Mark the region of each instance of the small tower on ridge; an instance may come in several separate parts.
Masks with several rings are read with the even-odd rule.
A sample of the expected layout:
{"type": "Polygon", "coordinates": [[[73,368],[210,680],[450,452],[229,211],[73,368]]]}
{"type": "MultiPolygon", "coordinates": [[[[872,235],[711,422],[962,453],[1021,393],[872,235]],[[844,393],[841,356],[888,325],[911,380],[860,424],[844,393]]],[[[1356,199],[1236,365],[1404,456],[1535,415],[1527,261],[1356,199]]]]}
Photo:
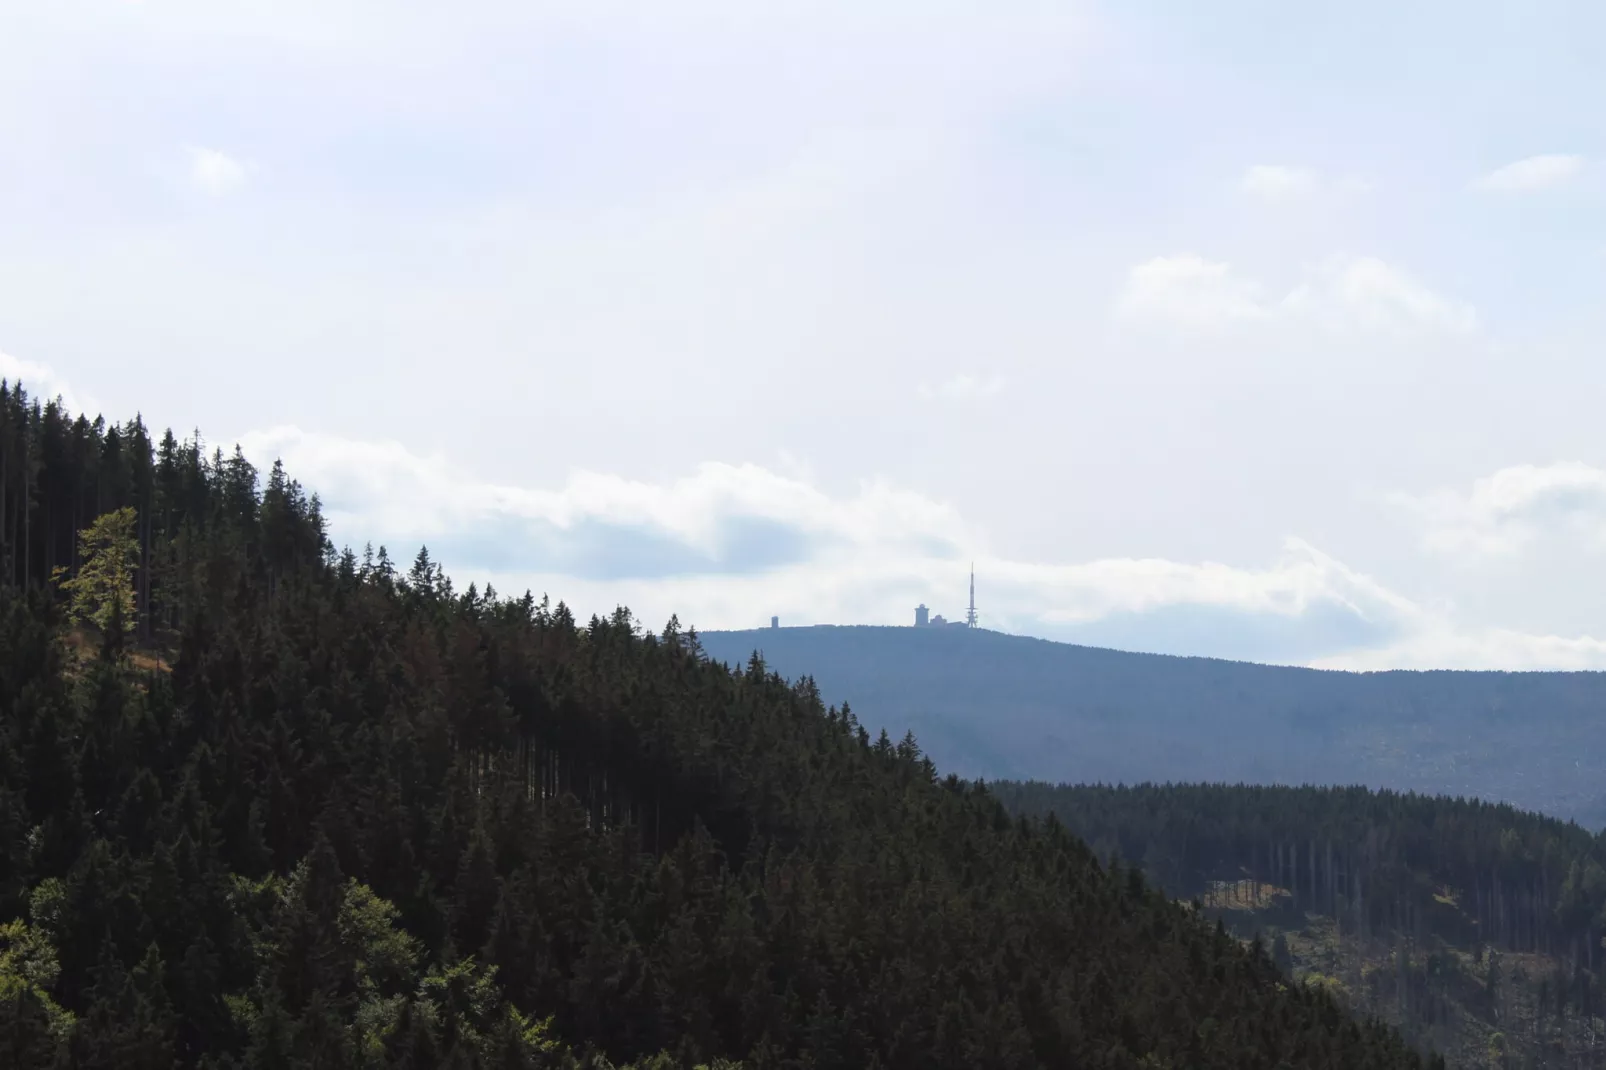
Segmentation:
{"type": "Polygon", "coordinates": [[[975,589],[974,564],[972,564],[970,576],[970,593],[969,606],[966,618],[966,626],[973,629],[978,627],[978,621],[975,600],[975,589]]]}

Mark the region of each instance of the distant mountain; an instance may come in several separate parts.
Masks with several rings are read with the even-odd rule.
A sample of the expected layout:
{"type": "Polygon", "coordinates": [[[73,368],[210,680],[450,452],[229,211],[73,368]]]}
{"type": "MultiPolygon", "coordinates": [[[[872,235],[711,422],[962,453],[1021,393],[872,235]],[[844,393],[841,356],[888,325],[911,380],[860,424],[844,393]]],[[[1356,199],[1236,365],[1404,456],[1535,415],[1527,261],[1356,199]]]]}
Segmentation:
{"type": "Polygon", "coordinates": [[[1083,647],[981,630],[906,627],[822,626],[702,633],[704,648],[717,659],[741,663],[756,650],[783,676],[812,675],[828,703],[848,702],[861,722],[899,737],[909,729],[941,769],[972,777],[1078,782],[1204,781],[1345,784],[1500,800],[1598,828],[1606,824],[1606,674],[1591,672],[1336,672],[1083,647]]]}

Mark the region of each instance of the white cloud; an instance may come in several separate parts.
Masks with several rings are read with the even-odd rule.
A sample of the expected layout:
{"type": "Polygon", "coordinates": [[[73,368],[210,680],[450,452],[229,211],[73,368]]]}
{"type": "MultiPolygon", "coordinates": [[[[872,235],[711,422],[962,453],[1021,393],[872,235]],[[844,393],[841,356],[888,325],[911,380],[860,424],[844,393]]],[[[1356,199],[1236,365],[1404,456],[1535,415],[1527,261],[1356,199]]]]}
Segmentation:
{"type": "Polygon", "coordinates": [[[1288,314],[1313,316],[1332,327],[1355,326],[1369,330],[1399,333],[1426,330],[1466,336],[1479,330],[1479,318],[1471,305],[1437,294],[1401,269],[1373,257],[1337,257],[1322,263],[1312,273],[1312,278],[1300,284],[1281,301],[1281,309],[1288,314]]]}
{"type": "MultiPolygon", "coordinates": [[[[891,554],[906,553],[914,546],[967,544],[971,537],[952,508],[876,481],[863,482],[854,497],[834,500],[807,483],[749,464],[702,463],[692,475],[660,485],[594,472],[576,471],[560,489],[536,489],[477,482],[440,456],[419,456],[397,442],[369,442],[284,428],[243,435],[240,446],[261,465],[281,457],[292,474],[323,494],[334,514],[353,522],[348,538],[368,538],[365,529],[387,537],[421,540],[458,535],[495,521],[571,533],[596,524],[670,539],[694,551],[715,557],[731,522],[761,520],[783,526],[814,542],[891,554]]],[[[540,566],[534,552],[529,567],[540,566]]],[[[518,545],[506,549],[517,557],[518,545]]]]}
{"type": "Polygon", "coordinates": [[[1394,493],[1389,500],[1415,518],[1421,527],[1424,546],[1433,551],[1469,559],[1519,554],[1545,535],[1568,535],[1593,548],[1606,548],[1606,471],[1577,461],[1547,465],[1508,466],[1475,481],[1468,490],[1441,489],[1422,495],[1394,493]]]}
{"type": "Polygon", "coordinates": [[[192,146],[187,150],[190,160],[189,177],[195,187],[211,196],[220,196],[231,192],[244,183],[248,170],[247,165],[219,150],[192,146]]]}
{"type": "Polygon", "coordinates": [[[1275,165],[1253,165],[1246,170],[1240,182],[1240,189],[1248,194],[1269,199],[1281,199],[1308,195],[1318,188],[1318,177],[1314,172],[1303,168],[1275,165]]]}
{"type": "Polygon", "coordinates": [[[1311,667],[1355,671],[1382,671],[1402,669],[1432,670],[1439,669],[1529,671],[1599,671],[1606,668],[1606,638],[1539,635],[1498,628],[1466,630],[1456,629],[1443,620],[1432,620],[1398,642],[1312,659],[1311,667]]]}
{"type": "Polygon", "coordinates": [[[1086,621],[1117,612],[1140,613],[1178,604],[1207,605],[1295,618],[1322,602],[1340,606],[1362,618],[1381,621],[1414,617],[1419,611],[1414,605],[1370,578],[1355,572],[1301,539],[1289,538],[1279,559],[1268,568],[1248,569],[1213,563],[1184,563],[1154,559],[1106,559],[1081,564],[1057,566],[1001,563],[1003,574],[1024,586],[1041,590],[1053,605],[1039,611],[1044,620],[1059,622],[1086,621]]]}
{"type": "Polygon", "coordinates": [[[1503,166],[1475,180],[1472,184],[1474,189],[1487,192],[1510,193],[1533,192],[1568,184],[1583,171],[1584,161],[1581,156],[1568,154],[1544,154],[1530,157],[1503,166]]]}
{"type": "Polygon", "coordinates": [[[1285,165],[1257,164],[1247,168],[1239,180],[1238,190],[1247,195],[1271,202],[1289,202],[1307,200],[1313,197],[1349,196],[1367,193],[1374,188],[1370,181],[1354,176],[1338,178],[1323,175],[1309,168],[1285,165]]]}
{"type": "Polygon", "coordinates": [[[1125,289],[1118,302],[1118,314],[1130,320],[1159,321],[1186,328],[1205,328],[1265,319],[1270,313],[1258,284],[1235,274],[1227,263],[1208,261],[1193,252],[1154,258],[1131,269],[1125,289]]]}
{"type": "Polygon", "coordinates": [[[72,413],[85,413],[92,416],[100,413],[100,408],[93,399],[76,393],[65,381],[46,366],[17,358],[0,350],[0,378],[13,385],[21,384],[30,396],[41,401],[59,398],[72,413]]]}
{"type": "Polygon", "coordinates": [[[1001,376],[993,375],[983,376],[961,373],[937,384],[923,383],[918,388],[919,396],[924,399],[940,399],[954,401],[977,399],[993,396],[1002,391],[1006,384],[1001,376]]]}
{"type": "Polygon", "coordinates": [[[1225,262],[1208,261],[1193,252],[1152,259],[1131,269],[1117,308],[1118,316],[1130,322],[1191,329],[1218,328],[1257,323],[1303,324],[1334,331],[1356,330],[1400,335],[1424,332],[1469,335],[1479,331],[1479,319],[1472,306],[1439,295],[1397,267],[1372,257],[1334,257],[1306,269],[1300,282],[1279,296],[1268,296],[1265,285],[1241,275],[1225,262]]]}

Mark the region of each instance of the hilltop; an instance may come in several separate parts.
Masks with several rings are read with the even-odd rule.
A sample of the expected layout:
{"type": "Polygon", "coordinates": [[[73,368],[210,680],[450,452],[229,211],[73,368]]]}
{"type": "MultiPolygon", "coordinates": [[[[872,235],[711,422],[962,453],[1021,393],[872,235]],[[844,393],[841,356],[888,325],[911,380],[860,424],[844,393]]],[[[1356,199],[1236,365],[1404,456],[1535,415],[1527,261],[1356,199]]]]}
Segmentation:
{"type": "Polygon", "coordinates": [[[1606,674],[1591,672],[1340,672],[1091,648],[982,630],[854,626],[822,626],[702,633],[703,646],[716,658],[739,663],[757,649],[782,676],[811,675],[828,702],[847,702],[864,722],[899,737],[910,730],[941,768],[970,777],[1118,783],[1151,781],[1346,784],[1498,800],[1597,827],[1606,826],[1606,674]]]}

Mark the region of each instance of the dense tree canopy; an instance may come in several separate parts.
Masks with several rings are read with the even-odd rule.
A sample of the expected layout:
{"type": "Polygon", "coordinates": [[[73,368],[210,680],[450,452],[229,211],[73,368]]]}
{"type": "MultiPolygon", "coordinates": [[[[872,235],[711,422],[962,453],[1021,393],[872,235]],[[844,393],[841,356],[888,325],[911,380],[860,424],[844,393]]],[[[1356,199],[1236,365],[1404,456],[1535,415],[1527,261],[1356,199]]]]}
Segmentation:
{"type": "Polygon", "coordinates": [[[0,791],[0,1065],[23,1067],[527,1067],[634,1062],[665,1066],[734,1059],[755,1067],[1406,1068],[1424,1064],[1389,1028],[1353,1020],[1321,990],[1290,983],[1261,946],[1248,948],[1152,888],[1129,866],[1105,866],[1059,823],[1012,819],[986,790],[938,774],[912,740],[872,739],[848,708],[825,708],[811,680],[783,681],[756,656],[736,670],[709,660],[677,622],[649,635],[624,610],[580,623],[563,604],[454,586],[424,550],[403,575],[385,552],[335,552],[316,503],[276,466],[264,482],[248,462],[166,436],[155,448],[138,421],[119,427],[76,419],[7,387],[0,415],[0,791]],[[84,574],[78,532],[126,507],[136,519],[135,644],[78,643],[50,576],[84,574]]]}
{"type": "Polygon", "coordinates": [[[1500,1027],[1505,1056],[1497,1065],[1574,1066],[1605,1057],[1606,1004],[1599,996],[1602,939],[1606,936],[1606,835],[1594,835],[1576,824],[1473,799],[1376,792],[1364,788],[1181,784],[1118,786],[996,782],[990,790],[1014,814],[1038,819],[1052,815],[1104,857],[1126,858],[1174,895],[1213,901],[1242,928],[1299,931],[1315,916],[1333,920],[1333,934],[1354,945],[1362,958],[1388,957],[1395,968],[1357,987],[1358,996],[1380,995],[1408,1031],[1462,1036],[1487,1033],[1474,1019],[1500,1027]],[[1516,1032],[1508,1018],[1519,1011],[1528,1018],[1516,1032]],[[1504,977],[1499,964],[1507,955],[1516,966],[1504,977]],[[1458,998],[1465,1013],[1445,1011],[1458,998]]]}
{"type": "Polygon", "coordinates": [[[1508,950],[1561,952],[1593,969],[1606,924],[1606,834],[1595,836],[1576,824],[1477,800],[1404,794],[1356,787],[1289,787],[1246,785],[1137,785],[1128,787],[995,782],[990,789],[1014,813],[1041,818],[1052,814],[1105,857],[1114,854],[1140,865],[1149,878],[1180,896],[1203,895],[1215,881],[1244,878],[1286,889],[1293,905],[1337,915],[1358,929],[1403,930],[1465,942],[1477,939],[1508,950]]]}

